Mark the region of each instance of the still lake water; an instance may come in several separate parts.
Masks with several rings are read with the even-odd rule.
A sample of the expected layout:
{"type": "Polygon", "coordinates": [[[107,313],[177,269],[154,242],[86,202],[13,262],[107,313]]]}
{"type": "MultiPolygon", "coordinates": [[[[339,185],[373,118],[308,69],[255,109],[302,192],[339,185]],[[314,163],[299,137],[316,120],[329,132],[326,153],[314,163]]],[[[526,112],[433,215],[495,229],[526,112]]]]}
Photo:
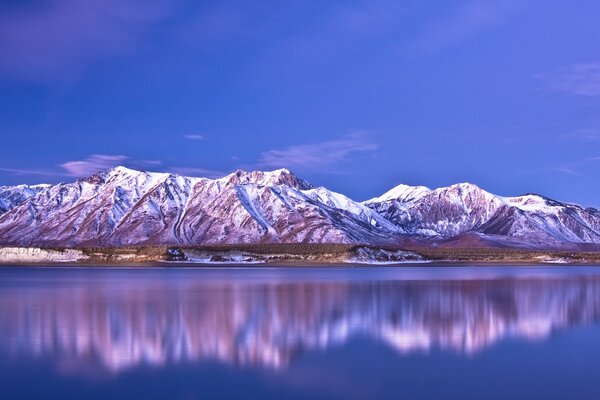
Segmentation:
{"type": "Polygon", "coordinates": [[[600,399],[600,267],[492,267],[231,268],[215,268],[122,269],[112,268],[0,268],[0,396],[4,399],[199,399],[222,398],[292,399],[342,398],[347,399],[600,399]]]}

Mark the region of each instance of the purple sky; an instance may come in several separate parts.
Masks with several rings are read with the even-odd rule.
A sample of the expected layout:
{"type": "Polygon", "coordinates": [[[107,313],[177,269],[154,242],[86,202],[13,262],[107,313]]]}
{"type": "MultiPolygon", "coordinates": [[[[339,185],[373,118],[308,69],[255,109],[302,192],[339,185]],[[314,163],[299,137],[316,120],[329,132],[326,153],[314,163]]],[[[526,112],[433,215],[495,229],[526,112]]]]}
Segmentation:
{"type": "Polygon", "coordinates": [[[502,196],[534,192],[591,206],[600,206],[600,41],[600,1],[537,0],[343,1],[336,2],[306,1],[29,0],[0,2],[0,184],[69,181],[115,165],[212,177],[238,169],[269,169],[287,167],[305,179],[362,200],[377,195],[400,183],[437,187],[468,180],[502,196]]]}

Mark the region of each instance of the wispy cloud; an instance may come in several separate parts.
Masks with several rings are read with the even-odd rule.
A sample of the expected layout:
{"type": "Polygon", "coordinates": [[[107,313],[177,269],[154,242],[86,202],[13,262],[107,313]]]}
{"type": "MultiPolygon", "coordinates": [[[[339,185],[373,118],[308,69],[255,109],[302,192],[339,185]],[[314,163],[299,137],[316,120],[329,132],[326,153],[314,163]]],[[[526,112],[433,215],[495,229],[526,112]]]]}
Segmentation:
{"type": "Polygon", "coordinates": [[[68,79],[77,74],[89,62],[111,55],[122,55],[133,51],[139,47],[141,38],[150,26],[169,15],[171,9],[167,0],[48,0],[16,3],[11,7],[4,7],[0,16],[0,71],[20,78],[32,80],[68,79]]]}
{"type": "Polygon", "coordinates": [[[138,170],[155,170],[164,171],[185,176],[191,176],[213,178],[217,178],[227,175],[222,171],[212,169],[196,167],[179,167],[163,166],[163,162],[159,160],[135,159],[125,155],[117,155],[95,154],[84,159],[68,161],[52,168],[44,169],[10,168],[6,168],[0,167],[0,172],[21,176],[71,177],[76,178],[87,177],[104,170],[110,169],[119,166],[124,166],[138,170]]]}
{"type": "Polygon", "coordinates": [[[546,171],[551,172],[556,172],[573,176],[583,176],[583,174],[582,173],[577,171],[570,167],[564,166],[557,166],[555,167],[549,167],[545,169],[546,171]]]}
{"type": "Polygon", "coordinates": [[[600,141],[600,129],[581,129],[569,133],[560,135],[559,137],[560,139],[569,140],[585,141],[590,142],[600,141]]]}
{"type": "Polygon", "coordinates": [[[337,169],[341,163],[347,161],[357,154],[371,152],[377,150],[379,146],[373,142],[370,135],[363,133],[353,133],[337,139],[315,143],[291,146],[282,149],[270,150],[261,154],[258,160],[259,165],[265,167],[286,167],[307,170],[316,170],[326,172],[339,172],[337,169]]]}
{"type": "Polygon", "coordinates": [[[69,161],[59,165],[64,171],[64,175],[75,177],[86,177],[103,170],[109,169],[121,165],[125,165],[134,168],[141,168],[156,167],[162,164],[162,162],[158,160],[140,160],[132,159],[125,155],[110,155],[97,154],[87,157],[86,159],[69,161]]]}
{"type": "Polygon", "coordinates": [[[23,168],[25,169],[15,168],[0,168],[0,171],[19,176],[45,176],[50,177],[65,176],[64,172],[59,172],[48,170],[41,170],[31,169],[23,168]]]}
{"type": "Polygon", "coordinates": [[[586,63],[574,64],[564,68],[548,73],[541,73],[534,75],[534,78],[543,81],[548,89],[573,95],[590,97],[595,96],[600,96],[600,62],[586,63]]]}
{"type": "Polygon", "coordinates": [[[583,170],[587,165],[589,169],[589,164],[596,163],[600,162],[600,156],[593,156],[570,162],[558,165],[550,166],[539,168],[521,171],[521,173],[527,175],[531,174],[550,173],[555,173],[577,177],[586,176],[583,170]]]}
{"type": "Polygon", "coordinates": [[[187,134],[183,136],[185,139],[192,140],[202,140],[206,138],[202,135],[198,134],[187,134]]]}
{"type": "Polygon", "coordinates": [[[457,6],[454,10],[443,17],[432,21],[423,28],[422,32],[413,43],[417,47],[429,51],[436,51],[445,48],[455,46],[490,29],[503,25],[511,14],[520,9],[525,2],[521,0],[496,1],[492,0],[470,0],[465,2],[456,2],[457,6]]]}
{"type": "Polygon", "coordinates": [[[204,177],[213,179],[222,177],[226,175],[226,173],[221,171],[209,169],[192,167],[174,167],[169,169],[170,172],[176,174],[185,176],[200,177],[204,177]]]}
{"type": "Polygon", "coordinates": [[[84,160],[69,161],[60,165],[65,171],[67,175],[75,177],[83,177],[91,175],[99,171],[117,166],[122,164],[130,158],[123,155],[92,155],[84,160]]]}

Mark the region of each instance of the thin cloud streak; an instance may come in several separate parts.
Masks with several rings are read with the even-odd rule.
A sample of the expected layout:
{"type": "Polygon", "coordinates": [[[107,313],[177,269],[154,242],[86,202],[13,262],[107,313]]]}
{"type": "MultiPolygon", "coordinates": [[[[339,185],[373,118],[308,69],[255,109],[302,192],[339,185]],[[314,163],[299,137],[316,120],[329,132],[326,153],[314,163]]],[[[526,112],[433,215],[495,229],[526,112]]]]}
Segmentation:
{"type": "Polygon", "coordinates": [[[552,172],[557,172],[573,176],[583,176],[583,174],[571,168],[567,167],[562,167],[558,166],[560,167],[550,167],[545,170],[552,172]]]}
{"type": "Polygon", "coordinates": [[[60,165],[65,171],[67,176],[78,177],[84,177],[92,175],[100,171],[118,166],[129,160],[129,157],[124,155],[105,155],[97,154],[91,156],[84,160],[69,161],[60,165]]]}
{"type": "Polygon", "coordinates": [[[173,167],[168,170],[172,173],[179,175],[191,177],[203,177],[211,179],[220,178],[228,174],[221,171],[209,169],[192,167],[173,167]]]}
{"type": "Polygon", "coordinates": [[[600,161],[600,156],[595,156],[586,158],[573,162],[565,164],[560,165],[552,166],[536,169],[522,171],[521,173],[527,175],[531,174],[546,173],[557,173],[580,177],[587,176],[583,173],[578,168],[587,164],[600,161]]]}
{"type": "Polygon", "coordinates": [[[92,175],[98,172],[116,167],[122,165],[131,167],[135,169],[144,169],[150,167],[156,167],[161,165],[163,161],[157,160],[140,160],[132,159],[128,156],[124,155],[112,155],[94,154],[85,159],[69,161],[59,165],[65,171],[64,175],[78,178],[92,175]]]}
{"type": "Polygon", "coordinates": [[[359,153],[367,153],[375,151],[380,147],[372,141],[369,135],[361,133],[354,133],[338,139],[309,144],[290,146],[282,149],[270,150],[261,154],[258,160],[258,165],[265,167],[269,167],[276,168],[285,167],[325,172],[339,172],[337,169],[340,164],[348,160],[353,156],[359,153]]]}
{"type": "Polygon", "coordinates": [[[586,63],[574,64],[552,72],[536,74],[533,78],[543,81],[548,89],[555,91],[577,96],[593,97],[600,96],[600,62],[586,63]]]}
{"type": "Polygon", "coordinates": [[[571,140],[592,142],[596,141],[600,141],[600,130],[594,129],[583,129],[565,134],[559,136],[560,139],[571,140]]]}
{"type": "Polygon", "coordinates": [[[187,134],[183,136],[185,139],[192,140],[203,140],[206,138],[202,135],[198,134],[187,134]]]}
{"type": "MultiPolygon", "coordinates": [[[[20,168],[0,168],[0,172],[4,172],[16,176],[35,176],[58,177],[67,177],[78,178],[87,177],[99,172],[119,166],[124,166],[139,170],[144,170],[160,166],[164,163],[159,160],[137,160],[125,155],[112,155],[94,154],[82,160],[68,161],[59,165],[60,170],[55,171],[20,168]]],[[[219,178],[225,176],[225,172],[211,169],[194,167],[168,167],[166,168],[160,168],[160,172],[167,172],[184,176],[213,178],[219,178]]]]}
{"type": "Polygon", "coordinates": [[[44,176],[53,177],[66,176],[65,172],[60,172],[36,170],[27,169],[11,168],[0,168],[0,171],[19,176],[44,176]]]}

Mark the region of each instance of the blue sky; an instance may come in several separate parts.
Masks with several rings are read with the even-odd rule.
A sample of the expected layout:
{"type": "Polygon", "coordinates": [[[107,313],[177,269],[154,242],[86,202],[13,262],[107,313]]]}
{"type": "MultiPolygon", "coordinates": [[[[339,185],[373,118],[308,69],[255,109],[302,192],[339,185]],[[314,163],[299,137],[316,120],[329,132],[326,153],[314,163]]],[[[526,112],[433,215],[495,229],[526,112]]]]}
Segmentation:
{"type": "Polygon", "coordinates": [[[559,0],[315,1],[256,1],[32,0],[0,2],[0,184],[68,181],[114,165],[200,176],[218,176],[237,169],[270,169],[286,167],[305,179],[362,200],[373,197],[400,183],[438,187],[467,180],[497,194],[512,195],[533,192],[590,206],[600,206],[600,40],[600,2],[593,0],[563,1],[559,0]]]}

